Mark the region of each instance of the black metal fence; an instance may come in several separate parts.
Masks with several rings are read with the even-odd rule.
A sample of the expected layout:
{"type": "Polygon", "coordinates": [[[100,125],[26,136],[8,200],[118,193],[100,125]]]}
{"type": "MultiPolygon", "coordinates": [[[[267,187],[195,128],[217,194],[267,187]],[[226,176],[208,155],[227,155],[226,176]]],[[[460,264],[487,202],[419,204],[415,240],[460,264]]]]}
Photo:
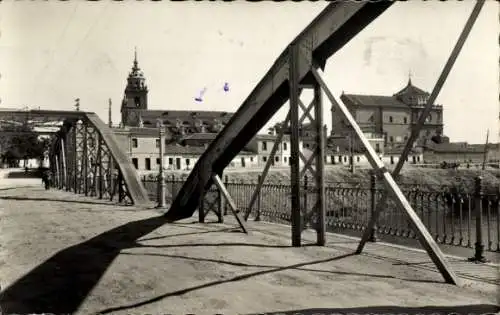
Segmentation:
{"type": "MultiPolygon", "coordinates": [[[[399,185],[415,211],[436,241],[442,244],[473,248],[495,252],[500,252],[500,194],[485,194],[481,188],[481,179],[477,178],[475,191],[467,192],[441,187],[434,191],[424,187],[413,185],[399,185]]],[[[364,230],[372,213],[379,202],[385,190],[383,185],[378,183],[373,176],[369,183],[326,183],[326,210],[328,230],[341,233],[349,230],[358,232],[364,230]]],[[[291,223],[291,188],[289,184],[279,183],[264,183],[253,207],[252,215],[255,219],[283,223],[291,223]]],[[[417,238],[406,214],[389,198],[386,206],[380,216],[377,226],[376,233],[380,235],[390,235],[400,238],[417,238]]],[[[230,181],[226,175],[225,184],[238,209],[246,211],[253,194],[257,186],[257,182],[230,181]]],[[[214,185],[208,193],[204,207],[216,207],[218,211],[227,212],[227,206],[214,185]]],[[[167,196],[167,203],[172,201],[184,183],[186,177],[168,176],[166,180],[167,196]]],[[[310,209],[316,202],[313,187],[305,180],[301,185],[302,199],[310,209]]],[[[157,200],[158,188],[156,179],[143,177],[143,181],[151,200],[157,200]]]]}

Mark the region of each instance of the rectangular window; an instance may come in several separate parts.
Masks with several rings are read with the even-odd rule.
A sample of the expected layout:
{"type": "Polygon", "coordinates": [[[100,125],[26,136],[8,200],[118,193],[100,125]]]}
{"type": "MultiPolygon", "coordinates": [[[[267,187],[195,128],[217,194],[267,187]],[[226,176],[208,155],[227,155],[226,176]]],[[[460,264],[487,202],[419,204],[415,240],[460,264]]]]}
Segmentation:
{"type": "Polygon", "coordinates": [[[168,160],[168,164],[171,165],[173,165],[173,158],[169,158],[168,160]]]}
{"type": "Polygon", "coordinates": [[[145,158],[145,169],[147,170],[151,170],[151,159],[149,158],[145,158]]]}
{"type": "Polygon", "coordinates": [[[283,151],[286,151],[287,149],[287,144],[285,141],[283,144],[283,151]]]}
{"type": "Polygon", "coordinates": [[[275,159],[276,162],[279,162],[279,156],[276,156],[275,159]]]}
{"type": "Polygon", "coordinates": [[[263,141],[262,144],[262,150],[265,151],[267,150],[267,142],[263,141]]]}
{"type": "Polygon", "coordinates": [[[132,138],[132,146],[133,148],[137,148],[138,146],[138,139],[134,138],[132,138]]]}
{"type": "Polygon", "coordinates": [[[156,164],[159,165],[161,161],[160,158],[156,158],[156,164]]]}
{"type": "Polygon", "coordinates": [[[265,156],[262,158],[263,162],[266,162],[267,161],[267,157],[265,156]]]}
{"type": "Polygon", "coordinates": [[[132,162],[135,168],[138,169],[138,159],[136,158],[132,158],[132,162]]]}
{"type": "Polygon", "coordinates": [[[156,148],[159,148],[160,146],[160,139],[156,139],[156,148]]]}
{"type": "Polygon", "coordinates": [[[189,166],[190,164],[190,159],[186,159],[186,165],[189,166]]]}

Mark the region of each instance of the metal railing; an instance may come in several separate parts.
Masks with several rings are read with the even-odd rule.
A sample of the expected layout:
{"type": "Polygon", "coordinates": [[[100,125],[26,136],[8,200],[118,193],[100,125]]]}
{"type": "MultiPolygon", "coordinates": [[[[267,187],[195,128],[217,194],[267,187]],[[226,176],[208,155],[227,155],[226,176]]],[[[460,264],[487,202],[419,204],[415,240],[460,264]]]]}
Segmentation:
{"type": "MultiPolygon", "coordinates": [[[[481,178],[476,178],[475,191],[468,191],[451,187],[440,186],[433,191],[427,187],[416,185],[400,184],[401,189],[417,214],[438,243],[447,245],[474,248],[478,257],[482,256],[483,251],[500,252],[500,193],[492,194],[483,192],[481,178]]],[[[360,183],[331,182],[326,185],[326,220],[329,230],[338,233],[347,233],[351,231],[361,231],[365,229],[369,219],[384,191],[384,187],[373,178],[369,182],[360,183]]],[[[291,188],[289,184],[281,183],[265,183],[259,194],[252,213],[255,219],[290,224],[291,206],[291,188]]],[[[385,235],[403,239],[415,239],[416,235],[405,213],[401,210],[389,199],[387,207],[380,216],[375,233],[380,236],[385,235]]],[[[225,184],[239,210],[246,211],[258,181],[234,181],[225,176],[225,184]]],[[[167,203],[171,203],[182,186],[186,176],[172,175],[166,177],[167,203]]],[[[316,202],[312,184],[304,180],[301,185],[302,199],[310,209],[316,202]]],[[[157,178],[143,177],[143,182],[151,200],[156,200],[158,193],[157,178]]],[[[213,195],[207,203],[219,209],[227,209],[223,199],[213,195]]],[[[214,186],[210,191],[218,193],[214,186]]]]}

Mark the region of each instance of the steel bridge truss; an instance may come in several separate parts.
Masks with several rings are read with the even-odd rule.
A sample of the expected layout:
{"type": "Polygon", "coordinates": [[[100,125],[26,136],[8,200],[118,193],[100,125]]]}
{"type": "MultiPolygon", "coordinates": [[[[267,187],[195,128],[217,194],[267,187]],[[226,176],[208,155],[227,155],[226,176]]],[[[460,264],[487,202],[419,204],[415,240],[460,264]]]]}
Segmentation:
{"type": "Polygon", "coordinates": [[[116,197],[120,203],[129,204],[138,204],[131,192],[119,164],[110,147],[106,141],[102,131],[85,116],[79,119],[66,120],[63,126],[53,139],[52,149],[49,155],[51,169],[53,176],[53,186],[68,191],[89,196],[112,201],[116,197]]]}
{"type": "MultiPolygon", "coordinates": [[[[52,170],[55,175],[56,180],[55,184],[58,188],[63,189],[87,196],[98,196],[99,199],[107,198],[112,200],[116,192],[113,191],[114,183],[117,178],[116,168],[113,167],[113,159],[99,132],[90,124],[78,120],[64,133],[58,135],[56,139],[59,142],[57,146],[58,150],[51,157],[51,165],[55,166],[52,170]]],[[[130,197],[125,191],[120,191],[118,195],[119,201],[131,202],[130,197]]]]}
{"type": "MultiPolygon", "coordinates": [[[[3,124],[18,125],[47,126],[48,123],[53,127],[63,124],[57,132],[36,132],[40,134],[53,134],[52,143],[48,153],[50,168],[52,175],[52,186],[79,194],[113,201],[116,196],[119,203],[139,205],[147,205],[149,201],[147,193],[129,157],[120,147],[111,128],[101,120],[95,113],[78,111],[60,111],[42,110],[20,111],[0,110],[0,120],[3,124]]],[[[3,132],[8,135],[13,132],[3,132]]]]}

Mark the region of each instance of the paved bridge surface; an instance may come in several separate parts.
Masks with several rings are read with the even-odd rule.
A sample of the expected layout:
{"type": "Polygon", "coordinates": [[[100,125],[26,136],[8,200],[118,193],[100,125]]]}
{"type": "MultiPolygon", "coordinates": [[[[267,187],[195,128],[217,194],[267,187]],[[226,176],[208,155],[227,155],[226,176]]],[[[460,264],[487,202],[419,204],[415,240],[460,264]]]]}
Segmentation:
{"type": "MultiPolygon", "coordinates": [[[[326,247],[308,246],[292,249],[289,242],[290,227],[262,222],[249,224],[251,234],[246,235],[238,231],[235,223],[228,217],[225,224],[200,224],[191,219],[165,224],[164,218],[153,207],[120,206],[58,190],[44,191],[39,179],[0,179],[0,281],[3,290],[0,303],[5,313],[53,313],[174,314],[205,314],[308,313],[329,314],[333,312],[386,313],[461,312],[497,312],[498,264],[472,264],[459,257],[446,257],[463,282],[460,287],[445,284],[425,252],[381,244],[369,244],[362,255],[352,255],[358,240],[329,233],[326,247]]],[[[304,231],[304,241],[315,241],[315,234],[304,231]]]]}

